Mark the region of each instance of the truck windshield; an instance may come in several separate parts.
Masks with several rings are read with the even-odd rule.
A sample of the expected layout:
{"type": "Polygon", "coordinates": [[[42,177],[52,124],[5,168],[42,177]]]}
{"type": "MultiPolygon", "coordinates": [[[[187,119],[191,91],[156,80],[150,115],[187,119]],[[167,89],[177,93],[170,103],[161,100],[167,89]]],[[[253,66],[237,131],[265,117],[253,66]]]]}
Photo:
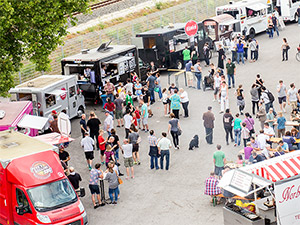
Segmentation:
{"type": "Polygon", "coordinates": [[[55,182],[50,183],[27,190],[28,195],[31,200],[33,205],[37,211],[42,212],[44,212],[60,208],[73,203],[77,201],[77,196],[70,183],[67,179],[63,179],[55,182]]]}

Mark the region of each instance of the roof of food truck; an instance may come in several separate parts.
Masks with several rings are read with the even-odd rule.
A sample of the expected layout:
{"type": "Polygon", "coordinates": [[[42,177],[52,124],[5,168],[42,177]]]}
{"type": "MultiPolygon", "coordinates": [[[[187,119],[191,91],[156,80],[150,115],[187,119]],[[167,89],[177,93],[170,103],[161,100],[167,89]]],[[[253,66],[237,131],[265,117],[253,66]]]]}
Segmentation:
{"type": "Polygon", "coordinates": [[[208,21],[215,21],[219,23],[221,23],[227,21],[233,21],[234,19],[234,17],[229,14],[225,14],[227,13],[223,14],[209,18],[204,20],[203,22],[208,21]]]}
{"type": "Polygon", "coordinates": [[[28,101],[17,101],[19,102],[14,102],[0,103],[0,110],[2,110],[5,112],[5,116],[1,119],[0,120],[0,131],[11,126],[16,126],[15,121],[19,121],[23,116],[23,114],[22,112],[28,108],[32,103],[28,101]]]}
{"type": "MultiPolygon", "coordinates": [[[[217,11],[218,9],[231,8],[236,8],[243,7],[256,4],[261,3],[263,2],[260,0],[242,0],[244,1],[233,2],[233,4],[227,4],[222,6],[216,7],[217,11]]],[[[267,1],[266,2],[267,4],[267,1]]]]}
{"type": "Polygon", "coordinates": [[[11,131],[7,130],[8,131],[1,131],[0,134],[0,162],[4,162],[11,161],[14,159],[20,158],[26,156],[45,151],[54,149],[53,145],[48,144],[36,139],[15,131],[11,131]]]}
{"type": "Polygon", "coordinates": [[[132,45],[109,45],[107,50],[103,51],[97,51],[98,48],[93,49],[89,50],[86,54],[82,54],[82,53],[77,54],[63,58],[62,61],[99,61],[99,60],[113,56],[123,52],[126,51],[136,48],[136,46],[132,45]]]}
{"type": "Polygon", "coordinates": [[[138,36],[157,35],[167,33],[175,31],[179,29],[184,29],[186,23],[174,23],[172,27],[166,26],[157,28],[141,33],[140,33],[135,36],[139,37],[138,36]]]}
{"type": "Polygon", "coordinates": [[[18,89],[26,89],[31,90],[36,89],[46,89],[50,87],[52,87],[63,81],[64,82],[67,80],[73,79],[74,77],[75,76],[56,75],[43,75],[41,76],[28,81],[16,86],[16,87],[11,89],[10,92],[15,90],[18,89]]]}

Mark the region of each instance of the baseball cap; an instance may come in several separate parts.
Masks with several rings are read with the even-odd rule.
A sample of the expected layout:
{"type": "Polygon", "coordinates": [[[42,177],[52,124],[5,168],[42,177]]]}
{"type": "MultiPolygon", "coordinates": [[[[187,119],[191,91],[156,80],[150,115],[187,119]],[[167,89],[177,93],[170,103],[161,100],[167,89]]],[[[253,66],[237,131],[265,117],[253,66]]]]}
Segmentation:
{"type": "Polygon", "coordinates": [[[56,110],[52,110],[53,115],[54,114],[57,114],[57,111],[56,110]]]}

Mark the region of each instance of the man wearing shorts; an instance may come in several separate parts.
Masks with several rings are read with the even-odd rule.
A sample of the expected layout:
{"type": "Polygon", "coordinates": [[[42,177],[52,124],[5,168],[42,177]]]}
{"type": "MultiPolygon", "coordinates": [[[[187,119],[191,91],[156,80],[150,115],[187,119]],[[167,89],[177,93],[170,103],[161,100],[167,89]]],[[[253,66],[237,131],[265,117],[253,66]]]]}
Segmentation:
{"type": "Polygon", "coordinates": [[[140,102],[141,112],[141,116],[143,128],[143,131],[147,132],[149,131],[148,122],[148,108],[147,106],[141,98],[140,102]]]}
{"type": "Polygon", "coordinates": [[[115,111],[116,109],[115,113],[115,116],[118,124],[117,127],[124,126],[123,119],[123,100],[119,98],[119,94],[116,94],[115,96],[116,98],[114,102],[115,106],[116,106],[115,111]]]}
{"type": "Polygon", "coordinates": [[[215,172],[214,170],[215,175],[219,177],[220,179],[222,176],[222,172],[224,169],[224,164],[226,163],[225,154],[222,150],[221,152],[221,145],[217,145],[217,147],[216,145],[217,151],[214,152],[213,156],[213,160],[215,167],[215,172]]]}
{"type": "Polygon", "coordinates": [[[100,169],[100,165],[98,162],[95,166],[95,169],[91,169],[90,174],[89,188],[91,193],[93,205],[94,205],[94,209],[98,208],[99,206],[103,206],[106,204],[102,203],[101,204],[100,191],[98,183],[99,179],[103,179],[103,173],[100,169]],[[95,198],[95,194],[97,197],[98,203],[96,203],[95,198]]]}
{"type": "Polygon", "coordinates": [[[286,112],[285,108],[286,106],[286,100],[287,90],[285,85],[284,85],[282,80],[280,80],[279,83],[278,87],[277,85],[278,99],[281,111],[286,112]]]}
{"type": "Polygon", "coordinates": [[[190,59],[187,64],[185,66],[186,71],[186,75],[187,79],[188,87],[193,87],[193,79],[192,66],[193,68],[192,62],[190,59]]]}
{"type": "Polygon", "coordinates": [[[216,73],[216,75],[214,77],[214,100],[212,101],[217,101],[217,95],[219,92],[221,82],[221,78],[219,74],[220,73],[216,73]]]}
{"type": "Polygon", "coordinates": [[[92,168],[92,161],[94,158],[94,140],[90,137],[88,131],[87,133],[86,131],[85,136],[81,141],[81,146],[83,147],[85,154],[85,155],[89,169],[90,171],[92,168]]]}
{"type": "Polygon", "coordinates": [[[124,159],[124,165],[126,169],[126,173],[127,175],[126,179],[129,179],[130,174],[129,173],[129,167],[131,170],[131,177],[133,180],[134,176],[133,159],[132,155],[132,151],[133,147],[131,143],[130,145],[128,142],[128,139],[126,139],[122,142],[124,143],[121,147],[124,159]]]}

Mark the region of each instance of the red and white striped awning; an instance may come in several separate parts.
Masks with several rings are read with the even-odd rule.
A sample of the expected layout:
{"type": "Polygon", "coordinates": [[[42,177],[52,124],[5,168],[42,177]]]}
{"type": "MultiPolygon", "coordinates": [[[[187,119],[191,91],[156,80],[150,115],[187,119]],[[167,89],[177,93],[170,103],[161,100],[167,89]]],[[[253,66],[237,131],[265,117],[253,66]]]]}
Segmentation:
{"type": "Polygon", "coordinates": [[[257,163],[252,165],[240,168],[242,170],[252,173],[269,180],[273,182],[275,182],[289,178],[300,174],[300,151],[297,151],[290,153],[277,157],[257,163]]]}

